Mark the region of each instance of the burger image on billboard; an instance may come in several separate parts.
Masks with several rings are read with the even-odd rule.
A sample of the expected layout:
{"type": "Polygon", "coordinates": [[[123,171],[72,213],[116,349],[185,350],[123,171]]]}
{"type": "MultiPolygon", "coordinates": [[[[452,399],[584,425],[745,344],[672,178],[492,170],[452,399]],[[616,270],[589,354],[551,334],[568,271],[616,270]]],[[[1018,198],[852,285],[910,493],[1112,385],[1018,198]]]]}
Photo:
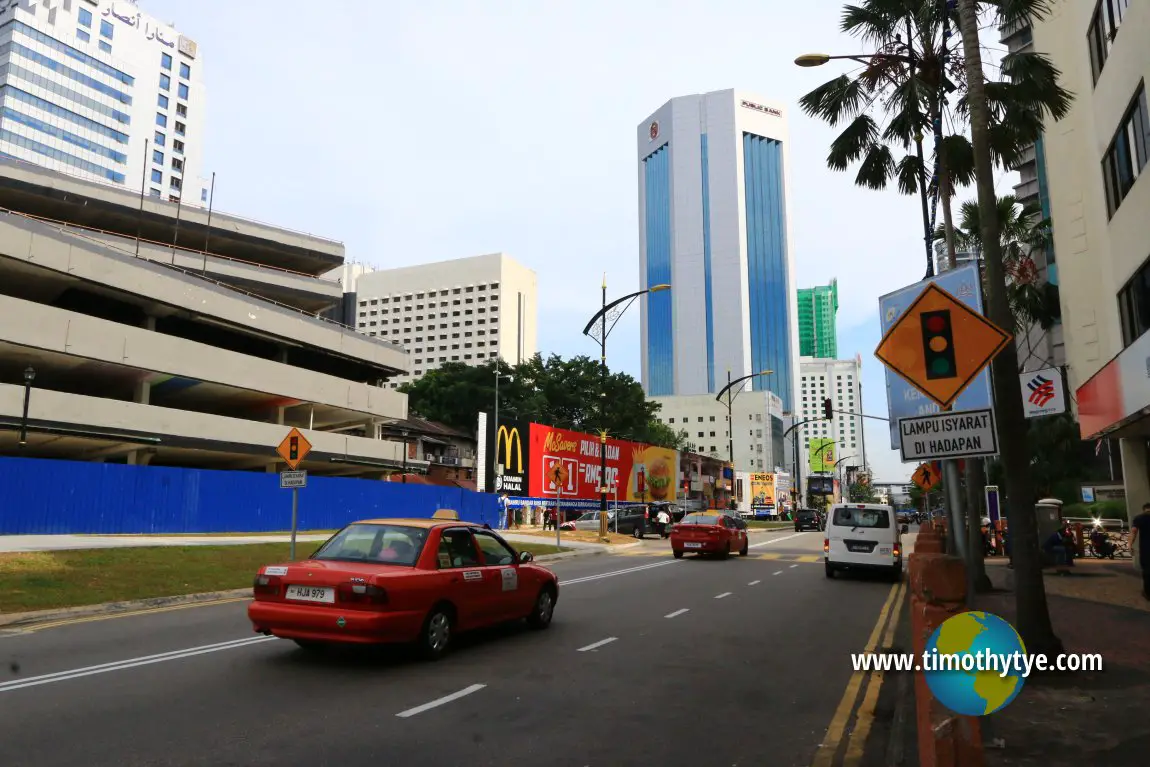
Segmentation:
{"type": "Polygon", "coordinates": [[[650,498],[655,501],[666,500],[672,484],[673,476],[671,465],[665,457],[657,456],[647,464],[647,487],[650,498]]]}

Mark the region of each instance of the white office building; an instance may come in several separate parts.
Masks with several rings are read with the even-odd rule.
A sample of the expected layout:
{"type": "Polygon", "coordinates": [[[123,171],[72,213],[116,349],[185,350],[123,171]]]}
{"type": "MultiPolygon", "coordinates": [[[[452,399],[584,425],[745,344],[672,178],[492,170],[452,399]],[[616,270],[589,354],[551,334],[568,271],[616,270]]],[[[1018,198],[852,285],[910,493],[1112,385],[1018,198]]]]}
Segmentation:
{"type": "Polygon", "coordinates": [[[715,394],[725,386],[728,370],[734,378],[767,369],[774,373],[754,380],[751,387],[775,392],[786,411],[792,408],[798,386],[798,337],[797,304],[787,210],[788,185],[787,130],[783,105],[740,91],[728,90],[673,98],[641,122],[637,129],[641,285],[671,284],[673,289],[644,296],[641,316],[642,382],[649,396],[715,394]]]}
{"type": "MultiPolygon", "coordinates": [[[[789,441],[784,445],[782,436],[785,429],[781,399],[770,391],[736,391],[731,403],[731,415],[734,426],[733,450],[735,470],[747,472],[773,472],[790,467],[789,441]]],[[[650,398],[661,406],[658,419],[677,432],[686,431],[693,452],[714,457],[724,461],[728,460],[731,443],[727,426],[727,406],[725,394],[722,402],[717,401],[714,395],[678,395],[650,398]]]]}
{"type": "Polygon", "coordinates": [[[376,271],[358,276],[355,281],[356,327],[360,332],[402,345],[410,355],[410,374],[398,376],[389,384],[394,388],[450,361],[480,366],[497,357],[512,365],[533,357],[537,350],[537,274],[502,253],[497,253],[433,263],[376,271]]]}
{"type": "Polygon", "coordinates": [[[145,14],[133,0],[12,0],[0,8],[0,155],[76,176],[147,193],[162,200],[207,206],[210,186],[201,176],[205,106],[202,57],[195,42],[172,27],[145,14]]]}
{"type": "Polygon", "coordinates": [[[801,396],[800,407],[796,414],[798,420],[819,419],[799,427],[801,463],[809,473],[810,442],[811,438],[830,438],[835,440],[837,448],[837,459],[844,465],[867,467],[865,439],[863,430],[861,380],[862,364],[861,355],[852,360],[835,360],[804,357],[800,359],[801,381],[801,396]],[[832,401],[833,418],[829,421],[824,419],[824,401],[828,398],[832,401]]]}

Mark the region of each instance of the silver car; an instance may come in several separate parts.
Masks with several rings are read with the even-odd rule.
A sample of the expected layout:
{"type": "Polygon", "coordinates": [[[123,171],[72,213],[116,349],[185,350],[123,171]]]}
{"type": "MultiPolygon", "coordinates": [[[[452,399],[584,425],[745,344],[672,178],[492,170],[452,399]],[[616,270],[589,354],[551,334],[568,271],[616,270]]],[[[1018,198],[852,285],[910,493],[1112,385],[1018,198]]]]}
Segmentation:
{"type": "MultiPolygon", "coordinates": [[[[574,530],[584,530],[598,532],[600,528],[599,511],[594,511],[585,513],[573,522],[574,530]]],[[[613,531],[615,523],[615,510],[608,510],[608,528],[613,531]]]]}

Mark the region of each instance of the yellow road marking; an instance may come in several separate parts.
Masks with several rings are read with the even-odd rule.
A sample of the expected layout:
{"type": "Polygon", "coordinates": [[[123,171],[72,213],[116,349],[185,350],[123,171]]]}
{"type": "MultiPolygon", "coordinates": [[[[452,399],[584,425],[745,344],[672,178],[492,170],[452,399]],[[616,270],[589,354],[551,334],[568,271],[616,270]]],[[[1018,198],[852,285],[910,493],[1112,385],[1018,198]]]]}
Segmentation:
{"type": "Polygon", "coordinates": [[[19,627],[13,627],[13,629],[25,633],[31,633],[47,629],[106,620],[202,607],[212,606],[243,601],[250,601],[251,597],[235,597],[222,599],[143,609],[131,611],[67,619],[31,625],[25,628],[19,627]]]}
{"type": "MultiPolygon", "coordinates": [[[[812,762],[812,767],[831,767],[856,700],[865,674],[864,672],[852,672],[851,678],[812,762]]],[[[892,585],[890,591],[862,653],[872,653],[877,645],[891,610],[896,594],[901,590],[902,583],[892,585]]]]}
{"type": "MultiPolygon", "coordinates": [[[[874,720],[874,714],[882,684],[884,680],[884,673],[875,671],[871,673],[863,699],[858,711],[854,728],[849,739],[843,762],[843,767],[856,767],[862,760],[867,739],[874,720]]],[[[895,606],[881,645],[883,650],[891,647],[903,605],[906,587],[905,580],[900,586],[895,601],[895,606]]]]}

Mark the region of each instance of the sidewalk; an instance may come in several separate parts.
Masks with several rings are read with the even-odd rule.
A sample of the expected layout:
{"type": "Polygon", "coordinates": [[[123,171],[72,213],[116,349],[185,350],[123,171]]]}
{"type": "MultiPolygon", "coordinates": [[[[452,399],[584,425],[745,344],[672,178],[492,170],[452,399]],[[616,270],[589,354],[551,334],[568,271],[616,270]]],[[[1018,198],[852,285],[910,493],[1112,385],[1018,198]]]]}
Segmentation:
{"type": "MultiPolygon", "coordinates": [[[[1150,762],[1150,604],[1140,596],[1140,582],[1129,561],[1079,560],[1069,576],[1047,571],[1044,579],[1052,623],[1067,653],[1101,653],[1104,665],[1103,672],[1035,675],[1028,679],[1019,697],[1002,711],[983,720],[987,767],[1038,765],[1053,767],[1095,765],[1142,767],[1150,762]]],[[[1014,621],[1014,572],[1001,560],[987,560],[987,571],[998,592],[978,596],[975,607],[1014,621]]]]}

